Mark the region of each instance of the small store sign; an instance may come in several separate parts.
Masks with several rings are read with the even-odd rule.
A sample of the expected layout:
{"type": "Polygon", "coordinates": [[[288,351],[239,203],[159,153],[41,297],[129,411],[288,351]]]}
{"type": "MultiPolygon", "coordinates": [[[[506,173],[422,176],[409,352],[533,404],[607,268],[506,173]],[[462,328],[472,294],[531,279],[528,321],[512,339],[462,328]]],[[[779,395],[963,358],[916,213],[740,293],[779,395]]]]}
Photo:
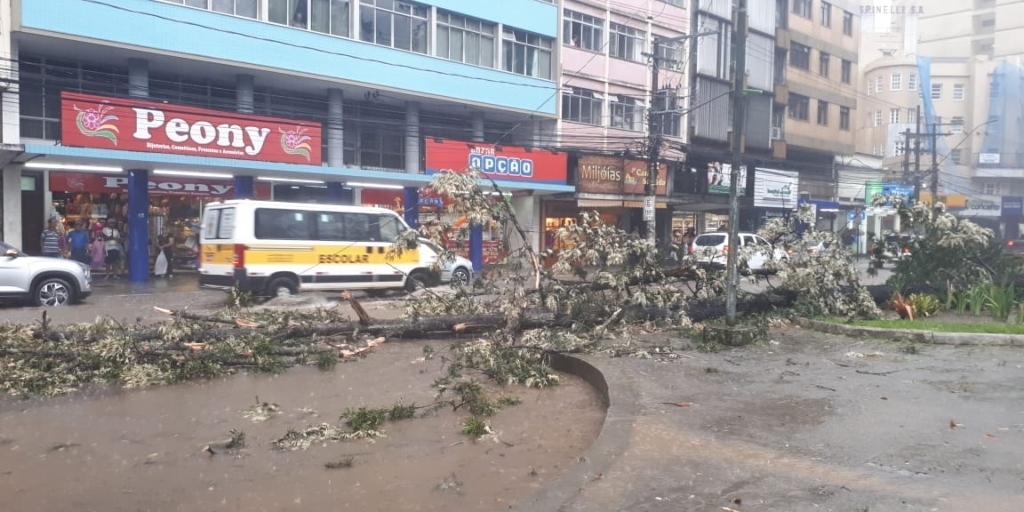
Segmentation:
{"type": "Polygon", "coordinates": [[[425,140],[426,163],[427,174],[431,175],[443,170],[463,171],[478,170],[496,180],[525,181],[538,183],[566,185],[566,175],[567,157],[565,153],[548,151],[548,150],[486,144],[454,140],[446,140],[429,138],[425,140]]]}
{"type": "MultiPolygon", "coordinates": [[[[587,193],[646,195],[646,189],[649,176],[649,165],[646,161],[632,160],[625,160],[621,158],[608,156],[593,156],[589,155],[580,157],[578,164],[577,181],[577,191],[587,193]]],[[[656,195],[667,195],[668,168],[666,164],[659,163],[656,179],[656,195]]]]}
{"type": "MultiPolygon", "coordinates": [[[[707,169],[708,191],[709,194],[723,194],[727,195],[730,193],[731,179],[731,172],[732,168],[731,164],[719,162],[710,162],[707,169]]],[[[737,196],[746,196],[747,170],[746,166],[741,166],[738,171],[737,196]]]]}
{"type": "Polygon", "coordinates": [[[134,98],[114,98],[62,92],[62,144],[68,146],[271,162],[318,165],[322,163],[321,126],[317,123],[262,117],[138,100],[134,98]]]}
{"type": "MultiPolygon", "coordinates": [[[[230,199],[234,198],[234,183],[230,181],[162,177],[150,177],[148,185],[149,195],[174,195],[230,199]]],[[[86,173],[50,172],[49,177],[50,190],[59,192],[76,193],[127,193],[128,178],[124,176],[114,176],[86,173]]],[[[255,183],[254,194],[256,199],[271,199],[270,185],[265,183],[255,183]]]]}
{"type": "Polygon", "coordinates": [[[757,168],[755,172],[755,182],[754,207],[795,209],[798,205],[799,195],[798,193],[799,173],[792,171],[757,168]]]}

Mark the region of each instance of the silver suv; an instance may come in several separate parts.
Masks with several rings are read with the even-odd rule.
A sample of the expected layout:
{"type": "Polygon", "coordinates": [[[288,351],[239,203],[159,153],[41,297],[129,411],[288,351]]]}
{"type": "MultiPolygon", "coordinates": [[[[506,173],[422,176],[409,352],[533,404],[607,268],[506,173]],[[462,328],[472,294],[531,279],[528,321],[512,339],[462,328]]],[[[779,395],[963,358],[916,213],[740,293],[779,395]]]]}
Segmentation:
{"type": "Polygon", "coordinates": [[[9,245],[0,241],[0,298],[31,302],[39,306],[62,306],[81,301],[91,294],[91,272],[88,266],[75,261],[57,258],[29,256],[9,245]]]}

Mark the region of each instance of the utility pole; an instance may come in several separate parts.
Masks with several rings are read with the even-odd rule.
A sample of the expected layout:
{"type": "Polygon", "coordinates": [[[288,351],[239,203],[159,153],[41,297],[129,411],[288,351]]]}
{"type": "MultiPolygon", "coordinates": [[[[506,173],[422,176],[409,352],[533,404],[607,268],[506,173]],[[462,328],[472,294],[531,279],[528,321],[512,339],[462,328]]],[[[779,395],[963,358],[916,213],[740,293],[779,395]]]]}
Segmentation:
{"type": "Polygon", "coordinates": [[[938,199],[939,172],[938,161],[937,144],[938,136],[943,135],[938,133],[938,124],[932,122],[932,127],[930,135],[931,149],[931,179],[930,190],[933,206],[937,203],[938,199]]]}
{"type": "MultiPolygon", "coordinates": [[[[647,238],[653,247],[656,243],[656,197],[659,162],[658,162],[661,143],[661,132],[655,109],[657,104],[659,85],[659,63],[662,40],[655,36],[653,40],[652,71],[652,77],[650,93],[650,107],[648,111],[648,143],[649,147],[648,164],[648,171],[643,212],[647,230],[647,238]]],[[[668,103],[667,98],[664,107],[667,111],[668,103]]]]}
{"type": "MultiPolygon", "coordinates": [[[[915,159],[915,171],[914,175],[915,183],[915,198],[919,203],[921,200],[921,189],[920,185],[921,179],[920,154],[921,128],[922,123],[921,116],[921,107],[919,104],[916,108],[916,115],[915,119],[916,123],[916,133],[914,141],[915,159]]],[[[935,198],[932,198],[932,202],[935,203],[935,198]]]]}
{"type": "Polygon", "coordinates": [[[733,53],[735,55],[732,98],[733,102],[732,137],[732,161],[730,171],[730,182],[726,298],[726,324],[733,327],[736,323],[736,311],[738,280],[738,252],[740,245],[738,241],[739,208],[738,201],[738,184],[742,163],[744,118],[746,75],[747,0],[738,0],[734,21],[735,31],[733,39],[735,45],[733,53]]]}
{"type": "Polygon", "coordinates": [[[909,178],[910,174],[910,170],[911,138],[911,132],[908,127],[903,134],[904,138],[904,152],[903,171],[903,175],[904,179],[909,178]]]}

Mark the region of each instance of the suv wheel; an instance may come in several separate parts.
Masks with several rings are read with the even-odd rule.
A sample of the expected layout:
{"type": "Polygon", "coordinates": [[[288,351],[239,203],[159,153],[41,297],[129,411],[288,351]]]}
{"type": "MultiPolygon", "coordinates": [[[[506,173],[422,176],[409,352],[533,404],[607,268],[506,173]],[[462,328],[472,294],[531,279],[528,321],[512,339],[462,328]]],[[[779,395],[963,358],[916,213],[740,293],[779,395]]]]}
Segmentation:
{"type": "Polygon", "coordinates": [[[471,275],[468,269],[461,267],[454,269],[451,278],[451,286],[455,287],[468,286],[471,280],[471,275]]]}
{"type": "Polygon", "coordinates": [[[33,295],[34,301],[37,306],[64,306],[70,304],[74,299],[74,292],[71,286],[66,280],[59,278],[47,278],[40,282],[36,287],[33,295]]]}

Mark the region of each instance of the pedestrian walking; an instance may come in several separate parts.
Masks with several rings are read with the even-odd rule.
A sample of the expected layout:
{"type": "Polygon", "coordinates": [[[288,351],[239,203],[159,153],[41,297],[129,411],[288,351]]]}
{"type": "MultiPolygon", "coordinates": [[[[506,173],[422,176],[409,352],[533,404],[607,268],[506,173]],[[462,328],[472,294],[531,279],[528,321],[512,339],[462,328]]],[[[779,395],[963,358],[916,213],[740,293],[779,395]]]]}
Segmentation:
{"type": "Polygon", "coordinates": [[[89,234],[85,229],[84,222],[80,220],[75,223],[73,230],[67,234],[67,241],[70,248],[72,259],[87,265],[90,264],[88,252],[89,242],[89,234]]]}
{"type": "Polygon", "coordinates": [[[157,244],[159,252],[154,273],[157,275],[164,275],[170,279],[174,277],[172,261],[175,244],[175,240],[173,236],[167,232],[166,228],[163,228],[157,238],[157,244]],[[160,262],[161,258],[163,258],[164,262],[160,262]]]}
{"type": "Polygon", "coordinates": [[[47,221],[47,228],[43,230],[40,237],[40,241],[42,256],[60,258],[62,254],[62,238],[57,229],[56,223],[56,219],[52,218],[47,221]]]}

